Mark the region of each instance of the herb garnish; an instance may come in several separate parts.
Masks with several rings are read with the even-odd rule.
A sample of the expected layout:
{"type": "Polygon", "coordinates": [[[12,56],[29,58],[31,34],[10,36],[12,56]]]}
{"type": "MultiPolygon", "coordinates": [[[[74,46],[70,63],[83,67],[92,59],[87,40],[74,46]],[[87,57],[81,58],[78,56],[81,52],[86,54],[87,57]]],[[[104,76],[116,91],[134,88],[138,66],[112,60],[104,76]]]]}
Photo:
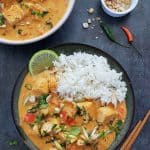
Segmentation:
{"type": "Polygon", "coordinates": [[[69,134],[70,135],[78,136],[80,133],[80,127],[75,127],[75,126],[71,128],[69,134]]]}
{"type": "Polygon", "coordinates": [[[37,112],[38,106],[36,106],[38,105],[34,106],[26,111],[29,113],[33,113],[37,112]]]}
{"type": "Polygon", "coordinates": [[[4,25],[5,23],[5,19],[2,13],[0,13],[0,26],[4,25]]]}
{"type": "Polygon", "coordinates": [[[21,29],[19,29],[18,28],[17,33],[21,35],[21,34],[23,30],[21,29]]]}
{"type": "Polygon", "coordinates": [[[49,136],[49,133],[47,131],[43,131],[42,135],[40,136],[44,137],[49,136]]]}
{"type": "Polygon", "coordinates": [[[29,5],[23,2],[21,3],[21,7],[23,7],[27,9],[31,7],[27,6],[29,5]]]}
{"type": "Polygon", "coordinates": [[[47,25],[51,28],[53,27],[53,24],[51,20],[48,20],[44,23],[47,25]]]}
{"type": "Polygon", "coordinates": [[[40,109],[45,108],[48,106],[48,102],[47,104],[46,99],[48,95],[46,94],[47,95],[43,95],[38,98],[38,105],[40,109]]]}
{"type": "Polygon", "coordinates": [[[8,143],[10,146],[14,146],[18,144],[18,141],[16,140],[12,140],[8,141],[8,143]]]}
{"type": "Polygon", "coordinates": [[[116,137],[118,135],[122,128],[123,124],[122,120],[118,120],[116,121],[114,126],[111,126],[109,127],[112,132],[113,130],[116,134],[116,137]]]}
{"type": "Polygon", "coordinates": [[[28,109],[27,113],[28,112],[29,113],[33,113],[37,112],[38,109],[43,109],[47,107],[48,106],[48,102],[47,104],[46,99],[48,95],[46,94],[47,95],[42,95],[38,97],[38,104],[33,106],[32,108],[28,109]]]}
{"type": "Polygon", "coordinates": [[[76,107],[77,111],[76,110],[76,115],[82,116],[82,109],[77,105],[76,107]]]}
{"type": "Polygon", "coordinates": [[[103,138],[107,135],[105,131],[103,131],[99,133],[99,138],[103,138]]]}
{"type": "Polygon", "coordinates": [[[117,120],[114,125],[109,126],[109,130],[104,131],[100,132],[98,137],[100,138],[104,138],[105,137],[110,133],[115,132],[116,136],[118,135],[122,128],[123,123],[122,120],[117,120]]]}
{"type": "Polygon", "coordinates": [[[122,44],[117,41],[115,36],[112,30],[106,23],[102,22],[101,21],[100,26],[108,38],[108,39],[117,44],[123,47],[128,48],[130,48],[122,44]]]}
{"type": "Polygon", "coordinates": [[[43,115],[39,114],[41,115],[36,116],[36,120],[35,123],[39,123],[37,124],[41,123],[42,119],[43,119],[43,115]]]}
{"type": "Polygon", "coordinates": [[[34,15],[38,16],[39,17],[43,17],[48,14],[48,11],[43,11],[43,12],[32,10],[31,9],[31,14],[34,15]]]}
{"type": "Polygon", "coordinates": [[[99,138],[104,138],[113,131],[110,130],[106,130],[99,133],[99,138]]]}

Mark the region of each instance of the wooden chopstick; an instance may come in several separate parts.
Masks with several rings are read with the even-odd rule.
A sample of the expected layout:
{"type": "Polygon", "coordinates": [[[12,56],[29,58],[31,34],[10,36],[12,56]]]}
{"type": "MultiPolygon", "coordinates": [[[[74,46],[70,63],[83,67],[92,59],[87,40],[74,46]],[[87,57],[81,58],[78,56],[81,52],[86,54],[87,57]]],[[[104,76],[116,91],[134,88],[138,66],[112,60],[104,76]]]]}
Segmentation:
{"type": "Polygon", "coordinates": [[[125,142],[120,149],[121,150],[125,150],[129,142],[134,135],[137,130],[139,127],[142,121],[140,120],[136,125],[133,130],[130,134],[126,141],[125,142]]]}
{"type": "Polygon", "coordinates": [[[120,149],[121,150],[130,150],[132,145],[135,141],[139,134],[143,128],[147,121],[150,116],[150,109],[146,114],[143,120],[142,121],[140,120],[135,127],[125,142],[120,149]]]}
{"type": "Polygon", "coordinates": [[[141,131],[146,123],[150,115],[150,109],[145,116],[141,124],[137,130],[137,133],[136,131],[133,137],[128,144],[126,149],[128,149],[126,150],[130,149],[133,144],[141,131]]]}

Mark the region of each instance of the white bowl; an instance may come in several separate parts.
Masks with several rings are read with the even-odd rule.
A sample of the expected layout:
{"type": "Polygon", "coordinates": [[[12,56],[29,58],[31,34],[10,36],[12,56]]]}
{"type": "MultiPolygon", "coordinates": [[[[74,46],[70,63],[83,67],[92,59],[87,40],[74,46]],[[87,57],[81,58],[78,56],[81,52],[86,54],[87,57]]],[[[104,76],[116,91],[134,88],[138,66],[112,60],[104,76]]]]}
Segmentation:
{"type": "Polygon", "coordinates": [[[33,43],[41,40],[51,35],[57,31],[65,22],[69,17],[72,11],[75,4],[75,0],[69,0],[68,8],[67,8],[66,12],[60,21],[49,31],[42,35],[35,38],[24,40],[10,40],[2,38],[0,38],[0,43],[2,43],[12,45],[21,45],[33,43]]]}
{"type": "Polygon", "coordinates": [[[113,17],[121,17],[126,15],[132,11],[134,10],[137,5],[139,0],[131,0],[131,4],[129,8],[126,10],[122,12],[118,12],[111,9],[105,4],[105,0],[101,0],[102,7],[104,11],[105,12],[109,15],[113,17]]]}

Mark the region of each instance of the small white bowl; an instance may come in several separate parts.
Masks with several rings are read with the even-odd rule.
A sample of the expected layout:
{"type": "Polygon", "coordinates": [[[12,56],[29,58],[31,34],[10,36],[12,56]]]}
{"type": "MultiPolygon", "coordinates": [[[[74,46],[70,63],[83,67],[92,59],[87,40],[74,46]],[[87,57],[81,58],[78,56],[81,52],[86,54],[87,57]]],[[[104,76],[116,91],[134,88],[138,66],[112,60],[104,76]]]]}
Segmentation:
{"type": "Polygon", "coordinates": [[[132,11],[134,10],[137,5],[139,0],[131,0],[131,4],[129,8],[126,10],[122,12],[118,12],[111,9],[106,5],[105,0],[100,0],[102,5],[102,7],[104,11],[105,12],[109,15],[113,17],[121,17],[126,15],[132,11]]]}
{"type": "Polygon", "coordinates": [[[2,38],[0,38],[0,43],[12,45],[21,45],[33,43],[41,40],[51,35],[57,31],[66,21],[69,17],[72,11],[75,4],[75,0],[69,0],[68,8],[67,8],[66,12],[60,21],[49,31],[42,35],[35,38],[24,40],[10,40],[2,38]]]}

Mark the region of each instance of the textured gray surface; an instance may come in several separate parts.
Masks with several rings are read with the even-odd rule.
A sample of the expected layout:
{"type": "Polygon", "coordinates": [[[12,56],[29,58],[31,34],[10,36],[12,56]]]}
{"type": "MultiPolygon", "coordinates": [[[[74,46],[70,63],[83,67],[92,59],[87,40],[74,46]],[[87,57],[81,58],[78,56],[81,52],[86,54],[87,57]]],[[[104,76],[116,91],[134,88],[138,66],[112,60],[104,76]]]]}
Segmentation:
{"type": "MultiPolygon", "coordinates": [[[[104,50],[118,60],[127,72],[132,82],[135,94],[136,100],[136,104],[135,115],[133,125],[140,119],[143,117],[146,112],[150,107],[150,66],[150,50],[149,52],[150,43],[149,38],[150,40],[150,21],[149,17],[150,11],[149,7],[150,5],[150,0],[144,1],[140,0],[137,8],[132,13],[125,17],[118,19],[114,19],[104,14],[101,8],[98,0],[76,0],[76,5],[71,16],[70,17],[63,27],[52,36],[40,42],[29,45],[23,46],[12,46],[0,45],[0,130],[0,150],[7,150],[11,149],[18,150],[27,150],[28,148],[24,145],[17,132],[14,125],[11,113],[11,96],[14,84],[17,77],[22,68],[27,64],[29,59],[34,52],[38,50],[56,45],[61,43],[74,42],[78,42],[92,45],[104,50]],[[141,60],[133,49],[126,49],[122,48],[117,45],[112,43],[102,34],[100,29],[98,25],[96,25],[94,30],[86,30],[82,29],[81,23],[87,20],[87,18],[92,17],[86,13],[86,9],[93,6],[96,10],[97,14],[96,13],[92,16],[99,16],[111,26],[119,40],[126,43],[126,39],[120,29],[120,25],[125,25],[129,27],[133,32],[135,36],[135,43],[140,50],[143,56],[144,62],[144,66],[141,60]],[[18,139],[19,143],[18,146],[10,147],[6,142],[12,139],[18,139]],[[99,40],[94,38],[99,35],[99,40]]],[[[132,148],[134,150],[146,150],[150,149],[150,123],[149,121],[142,131],[136,142],[132,148]]]]}

